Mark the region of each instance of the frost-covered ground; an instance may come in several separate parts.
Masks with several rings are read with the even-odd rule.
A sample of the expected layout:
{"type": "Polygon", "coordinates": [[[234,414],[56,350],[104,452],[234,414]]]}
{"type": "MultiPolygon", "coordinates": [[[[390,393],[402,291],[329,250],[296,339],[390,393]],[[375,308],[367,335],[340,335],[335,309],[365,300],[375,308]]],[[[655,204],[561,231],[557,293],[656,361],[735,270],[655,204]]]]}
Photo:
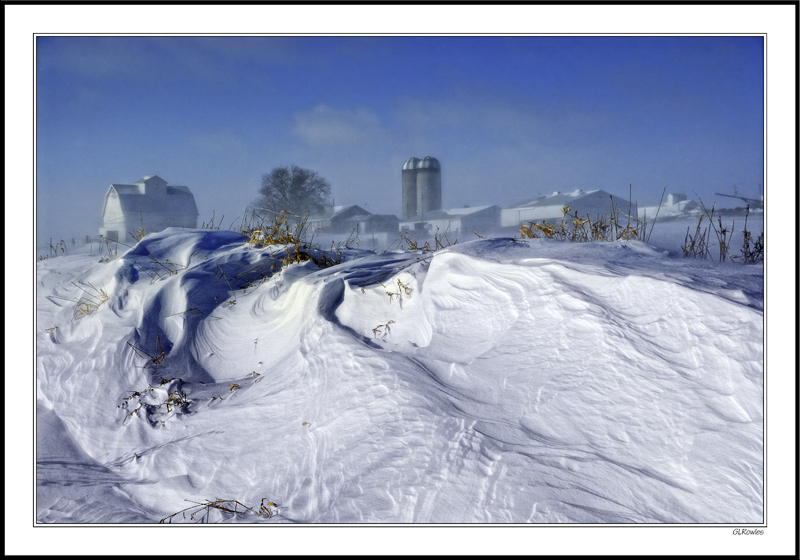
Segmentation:
{"type": "Polygon", "coordinates": [[[170,229],[148,237],[110,262],[100,262],[96,250],[37,262],[37,389],[36,522],[42,524],[195,522],[337,524],[451,523],[510,524],[744,524],[764,522],[763,267],[687,259],[641,242],[575,244],[547,240],[499,238],[462,242],[435,252],[347,250],[338,266],[320,267],[311,260],[280,269],[281,247],[252,248],[235,232],[170,229]],[[198,507],[172,517],[175,512],[211,501],[236,512],[198,507]]]}

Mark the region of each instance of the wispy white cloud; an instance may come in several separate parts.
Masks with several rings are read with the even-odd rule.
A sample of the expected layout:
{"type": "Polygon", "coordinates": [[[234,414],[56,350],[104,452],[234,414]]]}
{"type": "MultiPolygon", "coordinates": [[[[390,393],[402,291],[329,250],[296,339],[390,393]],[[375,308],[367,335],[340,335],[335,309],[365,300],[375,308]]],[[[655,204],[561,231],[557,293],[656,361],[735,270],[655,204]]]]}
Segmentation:
{"type": "Polygon", "coordinates": [[[283,38],[170,37],[40,37],[37,41],[37,63],[40,73],[65,73],[79,79],[139,81],[144,83],[156,80],[162,83],[180,81],[184,84],[215,84],[252,82],[275,68],[284,68],[288,65],[301,63],[294,44],[283,38]]]}
{"type": "Polygon", "coordinates": [[[295,123],[294,132],[303,140],[312,146],[321,147],[340,147],[374,141],[384,135],[380,120],[376,114],[366,108],[350,109],[337,109],[325,104],[320,104],[309,110],[296,112],[294,116],[295,123]]]}
{"type": "Polygon", "coordinates": [[[41,72],[57,71],[69,72],[84,78],[105,78],[122,76],[143,78],[154,72],[155,55],[149,54],[143,47],[147,44],[141,39],[136,39],[113,37],[38,37],[37,42],[37,65],[41,72]]]}
{"type": "Polygon", "coordinates": [[[192,134],[188,139],[191,146],[199,150],[205,154],[217,157],[221,156],[230,161],[242,161],[249,152],[248,145],[240,135],[228,130],[213,131],[209,130],[192,134]]]}
{"type": "Polygon", "coordinates": [[[462,99],[435,100],[403,99],[397,111],[397,118],[410,136],[450,135],[459,137],[462,144],[472,141],[485,146],[490,142],[548,144],[565,135],[570,136],[570,141],[582,136],[595,138],[604,128],[610,126],[611,118],[607,112],[597,110],[590,112],[580,107],[566,107],[555,104],[540,106],[532,102],[507,101],[466,97],[462,99]]]}

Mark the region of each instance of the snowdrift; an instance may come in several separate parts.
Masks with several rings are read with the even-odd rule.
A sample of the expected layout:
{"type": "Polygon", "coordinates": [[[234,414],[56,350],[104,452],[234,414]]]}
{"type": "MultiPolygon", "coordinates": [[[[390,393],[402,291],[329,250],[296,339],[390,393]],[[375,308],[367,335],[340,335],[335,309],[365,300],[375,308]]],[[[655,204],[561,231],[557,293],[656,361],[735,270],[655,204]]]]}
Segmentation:
{"type": "Polygon", "coordinates": [[[163,522],[330,523],[758,523],[763,522],[763,268],[679,259],[640,242],[573,244],[536,239],[487,239],[457,244],[435,252],[345,250],[337,266],[321,267],[314,259],[281,267],[289,247],[252,248],[235,232],[169,229],[149,236],[109,263],[90,255],[64,256],[37,263],[37,521],[41,523],[156,523],[163,522]],[[201,505],[222,499],[225,509],[201,505]]]}

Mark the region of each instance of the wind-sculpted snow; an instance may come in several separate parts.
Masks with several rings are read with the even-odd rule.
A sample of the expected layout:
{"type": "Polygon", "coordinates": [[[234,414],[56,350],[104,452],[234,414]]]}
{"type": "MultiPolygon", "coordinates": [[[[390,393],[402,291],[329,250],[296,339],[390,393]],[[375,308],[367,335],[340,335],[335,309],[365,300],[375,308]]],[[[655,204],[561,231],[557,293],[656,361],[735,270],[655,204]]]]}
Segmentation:
{"type": "MultiPolygon", "coordinates": [[[[343,263],[322,269],[311,260],[280,268],[286,247],[250,248],[244,237],[230,232],[169,230],[149,235],[127,253],[105,264],[90,256],[59,257],[38,263],[37,399],[38,403],[37,518],[40,523],[157,523],[194,503],[226,498],[254,508],[243,515],[212,510],[210,521],[322,523],[754,523],[763,521],[763,271],[759,268],[677,259],[642,243],[569,244],[542,240],[487,239],[458,244],[438,251],[343,252],[343,263]],[[90,314],[74,316],[81,285],[104,289],[111,298],[90,314]],[[257,515],[259,503],[275,503],[273,516],[257,515]]],[[[179,514],[172,522],[198,521],[179,514]]]]}

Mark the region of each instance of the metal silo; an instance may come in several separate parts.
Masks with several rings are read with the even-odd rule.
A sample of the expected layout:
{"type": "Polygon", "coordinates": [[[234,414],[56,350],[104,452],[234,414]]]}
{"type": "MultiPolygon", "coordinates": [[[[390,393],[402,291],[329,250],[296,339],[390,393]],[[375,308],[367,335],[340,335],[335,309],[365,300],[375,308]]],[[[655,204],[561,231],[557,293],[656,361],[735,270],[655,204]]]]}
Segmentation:
{"type": "Polygon", "coordinates": [[[427,156],[418,161],[417,165],[416,180],[416,197],[417,195],[416,207],[417,213],[424,215],[424,213],[436,210],[440,210],[442,205],[441,196],[441,170],[440,163],[435,157],[427,156]]]}
{"type": "Polygon", "coordinates": [[[418,213],[417,198],[417,166],[420,160],[416,157],[412,157],[403,164],[402,171],[402,215],[404,220],[412,219],[418,213]]]}

